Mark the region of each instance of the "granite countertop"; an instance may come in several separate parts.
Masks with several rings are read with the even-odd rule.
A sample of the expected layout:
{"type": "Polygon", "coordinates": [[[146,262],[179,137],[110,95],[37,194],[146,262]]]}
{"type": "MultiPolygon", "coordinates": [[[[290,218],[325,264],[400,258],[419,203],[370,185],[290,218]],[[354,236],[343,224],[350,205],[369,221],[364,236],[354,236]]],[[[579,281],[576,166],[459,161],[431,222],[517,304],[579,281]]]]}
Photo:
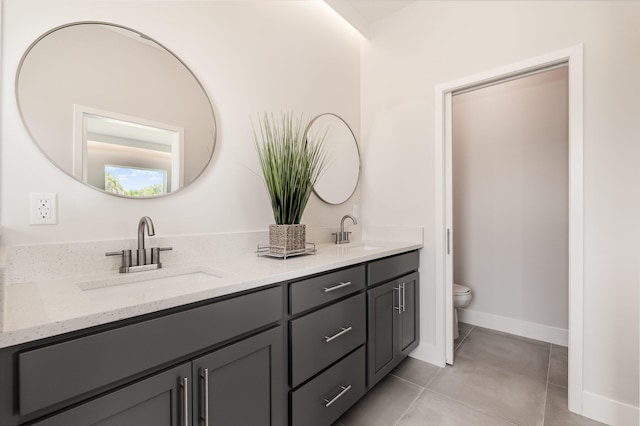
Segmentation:
{"type": "Polygon", "coordinates": [[[125,274],[114,271],[98,274],[13,284],[4,288],[4,318],[0,326],[0,348],[11,346],[183,305],[319,273],[421,248],[423,244],[399,242],[368,241],[343,245],[321,244],[317,245],[317,254],[289,258],[285,260],[266,257],[257,257],[254,252],[195,264],[170,265],[158,270],[125,274]]]}

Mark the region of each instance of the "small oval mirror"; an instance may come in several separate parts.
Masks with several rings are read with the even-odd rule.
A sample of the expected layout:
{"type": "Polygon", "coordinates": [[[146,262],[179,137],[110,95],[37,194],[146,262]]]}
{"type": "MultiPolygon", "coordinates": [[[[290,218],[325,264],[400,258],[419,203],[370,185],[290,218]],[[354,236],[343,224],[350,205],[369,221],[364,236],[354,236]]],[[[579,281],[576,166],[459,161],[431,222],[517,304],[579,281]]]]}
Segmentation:
{"type": "Polygon", "coordinates": [[[306,131],[316,135],[325,135],[325,144],[328,160],[327,167],[314,187],[315,194],[324,202],[336,205],[346,202],[354,193],[358,183],[360,174],[360,158],[358,145],[352,130],[342,118],[332,113],[326,113],[316,116],[310,123],[306,131]]]}
{"type": "Polygon", "coordinates": [[[166,195],[183,188],[197,178],[206,168],[212,157],[215,145],[216,126],[211,102],[199,81],[178,57],[148,36],[119,25],[99,22],[78,22],[58,27],[41,36],[28,48],[21,61],[16,75],[16,96],[22,119],[35,142],[48,159],[60,169],[77,180],[112,195],[140,198],[166,195]]]}

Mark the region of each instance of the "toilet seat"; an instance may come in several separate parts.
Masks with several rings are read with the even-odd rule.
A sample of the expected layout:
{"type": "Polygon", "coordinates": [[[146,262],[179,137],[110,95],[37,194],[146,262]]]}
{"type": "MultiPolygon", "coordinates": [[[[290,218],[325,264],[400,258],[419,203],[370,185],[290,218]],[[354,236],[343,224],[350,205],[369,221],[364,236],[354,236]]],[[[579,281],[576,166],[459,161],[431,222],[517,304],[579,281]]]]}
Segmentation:
{"type": "Polygon", "coordinates": [[[471,291],[468,287],[453,283],[453,304],[454,308],[463,308],[469,305],[472,299],[472,295],[471,291]]]}
{"type": "Polygon", "coordinates": [[[453,283],[453,294],[456,295],[465,295],[470,293],[471,291],[468,287],[458,284],[453,283]]]}

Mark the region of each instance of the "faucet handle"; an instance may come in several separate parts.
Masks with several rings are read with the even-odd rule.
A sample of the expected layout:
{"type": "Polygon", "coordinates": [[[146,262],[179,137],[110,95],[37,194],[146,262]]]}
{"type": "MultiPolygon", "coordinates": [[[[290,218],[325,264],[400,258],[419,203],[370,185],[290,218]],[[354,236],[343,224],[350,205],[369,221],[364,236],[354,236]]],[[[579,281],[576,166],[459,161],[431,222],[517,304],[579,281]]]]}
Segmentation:
{"type": "Polygon", "coordinates": [[[342,244],[349,243],[349,234],[353,233],[352,232],[348,231],[342,231],[344,232],[340,232],[332,233],[332,235],[335,235],[335,244],[342,244]]]}
{"type": "Polygon", "coordinates": [[[127,249],[128,250],[124,250],[113,252],[108,252],[104,254],[107,256],[122,256],[120,269],[121,273],[125,268],[128,268],[132,266],[132,251],[127,249]]]}
{"type": "Polygon", "coordinates": [[[151,249],[151,264],[157,264],[159,269],[160,268],[161,268],[160,256],[160,252],[163,251],[169,251],[173,249],[172,247],[156,247],[151,249]]]}

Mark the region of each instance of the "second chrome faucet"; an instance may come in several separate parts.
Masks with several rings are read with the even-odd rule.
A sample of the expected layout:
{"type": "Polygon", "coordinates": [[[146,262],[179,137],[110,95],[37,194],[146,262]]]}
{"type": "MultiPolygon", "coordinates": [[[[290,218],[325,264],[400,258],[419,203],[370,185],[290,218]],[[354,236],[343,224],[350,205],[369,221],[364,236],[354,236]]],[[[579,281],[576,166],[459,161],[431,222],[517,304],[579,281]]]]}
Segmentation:
{"type": "Polygon", "coordinates": [[[163,268],[160,259],[160,251],[172,250],[172,247],[161,247],[151,248],[151,252],[150,261],[148,261],[145,245],[145,227],[149,236],[155,236],[155,231],[153,222],[149,216],[143,216],[138,223],[137,245],[136,256],[135,255],[136,262],[132,263],[132,250],[127,249],[119,251],[106,253],[107,256],[122,256],[122,261],[119,269],[120,273],[126,273],[143,271],[163,268]]]}
{"type": "Polygon", "coordinates": [[[344,223],[346,219],[351,219],[354,225],[356,225],[357,221],[355,217],[347,213],[341,220],[340,225],[340,231],[336,233],[332,233],[335,237],[335,244],[344,244],[349,243],[349,235],[352,232],[344,232],[344,223]]]}

